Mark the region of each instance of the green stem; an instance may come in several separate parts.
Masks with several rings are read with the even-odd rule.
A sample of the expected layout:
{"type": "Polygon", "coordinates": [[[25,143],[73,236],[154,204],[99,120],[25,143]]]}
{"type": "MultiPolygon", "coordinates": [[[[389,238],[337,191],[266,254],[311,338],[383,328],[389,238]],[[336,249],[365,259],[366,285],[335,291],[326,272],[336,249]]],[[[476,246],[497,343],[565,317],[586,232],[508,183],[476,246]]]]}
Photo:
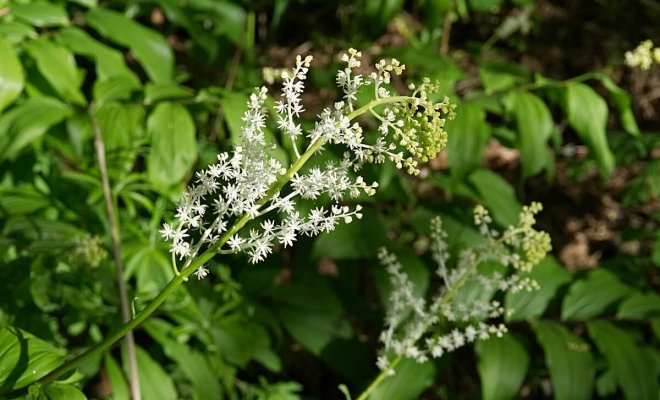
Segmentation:
{"type": "MultiPolygon", "coordinates": [[[[213,258],[230,237],[240,231],[251,218],[248,214],[244,214],[235,222],[231,228],[222,235],[216,244],[198,256],[186,267],[177,274],[175,270],[175,276],[147,306],[132,319],[118,328],[101,342],[65,363],[35,382],[40,385],[44,385],[53,381],[68,371],[80,365],[95,356],[100,354],[113,345],[130,331],[142,323],[191,275],[200,267],[213,258]]],[[[259,202],[260,207],[266,203],[290,181],[315,152],[325,144],[325,140],[321,138],[312,143],[305,152],[296,161],[270,188],[259,202]]],[[[395,96],[373,100],[368,104],[352,112],[348,116],[351,120],[379,105],[390,103],[413,101],[415,97],[405,96],[395,96]]]]}
{"type": "Polygon", "coordinates": [[[402,357],[397,357],[399,358],[394,359],[387,369],[383,370],[360,395],[356,400],[366,400],[373,390],[380,385],[381,382],[388,377],[388,372],[393,369],[402,361],[402,357]]]}

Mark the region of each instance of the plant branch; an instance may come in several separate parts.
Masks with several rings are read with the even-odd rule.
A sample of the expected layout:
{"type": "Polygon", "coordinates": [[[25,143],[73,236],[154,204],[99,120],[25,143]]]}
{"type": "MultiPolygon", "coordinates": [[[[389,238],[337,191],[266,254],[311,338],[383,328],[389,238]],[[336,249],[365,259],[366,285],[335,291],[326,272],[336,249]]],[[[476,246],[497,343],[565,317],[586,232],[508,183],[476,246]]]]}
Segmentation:
{"type": "MultiPolygon", "coordinates": [[[[102,183],[102,187],[107,213],[115,267],[116,280],[119,294],[122,322],[126,323],[131,320],[132,315],[123,274],[123,266],[120,236],[119,220],[115,210],[115,206],[109,182],[105,152],[105,147],[101,131],[97,121],[94,115],[93,107],[90,107],[89,114],[90,119],[95,138],[95,149],[102,183]]],[[[132,331],[128,331],[125,337],[125,344],[128,367],[128,380],[132,400],[141,400],[140,383],[138,373],[138,369],[134,336],[132,331]]]]}

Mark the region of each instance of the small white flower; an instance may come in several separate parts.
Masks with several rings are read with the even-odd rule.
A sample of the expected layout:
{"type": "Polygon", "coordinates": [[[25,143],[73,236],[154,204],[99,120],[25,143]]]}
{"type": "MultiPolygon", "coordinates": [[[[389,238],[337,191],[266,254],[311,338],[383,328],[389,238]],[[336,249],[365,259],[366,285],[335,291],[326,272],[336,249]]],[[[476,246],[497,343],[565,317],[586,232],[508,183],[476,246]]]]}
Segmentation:
{"type": "Polygon", "coordinates": [[[194,273],[196,277],[200,280],[204,278],[208,275],[209,271],[205,266],[200,266],[194,273]]]}

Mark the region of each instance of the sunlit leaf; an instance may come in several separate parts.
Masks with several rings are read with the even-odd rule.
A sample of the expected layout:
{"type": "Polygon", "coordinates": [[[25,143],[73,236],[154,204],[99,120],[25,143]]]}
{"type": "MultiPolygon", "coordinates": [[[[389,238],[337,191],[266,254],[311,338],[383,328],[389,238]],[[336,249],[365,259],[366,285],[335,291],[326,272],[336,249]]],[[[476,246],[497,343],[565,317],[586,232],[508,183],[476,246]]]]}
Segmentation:
{"type": "Polygon", "coordinates": [[[432,384],[435,376],[435,367],[433,363],[425,363],[421,364],[409,359],[404,359],[395,369],[395,374],[382,382],[372,393],[369,397],[370,400],[388,400],[392,399],[403,400],[409,400],[418,399],[422,392],[432,384]]]}
{"type": "Polygon", "coordinates": [[[63,26],[69,24],[68,16],[63,5],[54,2],[38,1],[22,3],[16,3],[12,4],[10,11],[12,15],[32,25],[39,27],[63,26]]]}
{"type": "Polygon", "coordinates": [[[546,363],[549,370],[555,400],[572,400],[591,399],[594,385],[595,365],[589,346],[580,338],[570,333],[567,328],[557,323],[549,321],[536,321],[532,325],[537,338],[544,350],[546,363]]]}
{"type": "Polygon", "coordinates": [[[24,73],[20,62],[11,44],[0,37],[0,58],[3,62],[0,62],[0,112],[17,98],[23,90],[24,84],[24,73]]]}
{"type": "Polygon", "coordinates": [[[523,345],[510,333],[500,338],[492,338],[488,340],[477,342],[476,351],[478,358],[477,367],[481,379],[482,389],[482,400],[504,400],[514,398],[519,391],[526,375],[529,364],[529,357],[523,345]]]}
{"type": "Polygon", "coordinates": [[[487,144],[491,134],[491,130],[490,126],[485,119],[485,112],[480,108],[472,103],[466,102],[459,105],[456,118],[447,122],[447,131],[452,133],[448,136],[447,153],[447,157],[453,179],[458,181],[462,179],[473,171],[481,164],[487,144]]]}
{"type": "Polygon", "coordinates": [[[602,268],[598,268],[589,272],[588,276],[573,283],[568,293],[564,298],[562,305],[561,319],[566,320],[585,320],[598,315],[605,311],[607,307],[630,292],[630,288],[624,284],[612,273],[602,268]]]}

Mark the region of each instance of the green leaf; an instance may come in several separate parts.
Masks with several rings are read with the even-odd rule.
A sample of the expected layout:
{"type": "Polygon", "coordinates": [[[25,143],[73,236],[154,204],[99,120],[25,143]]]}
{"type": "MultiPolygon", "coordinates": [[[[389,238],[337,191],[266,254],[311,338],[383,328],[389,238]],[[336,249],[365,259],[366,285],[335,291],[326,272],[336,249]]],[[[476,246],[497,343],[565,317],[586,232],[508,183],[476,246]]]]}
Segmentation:
{"type": "Polygon", "coordinates": [[[14,44],[19,44],[24,42],[28,38],[36,38],[38,35],[34,28],[30,25],[15,21],[9,22],[5,22],[3,21],[0,25],[0,36],[4,37],[7,42],[14,44]]]}
{"type": "Polygon", "coordinates": [[[179,104],[166,102],[158,104],[146,121],[148,133],[151,137],[151,148],[148,160],[148,176],[151,182],[158,185],[169,186],[180,182],[188,173],[193,166],[196,158],[196,144],[194,123],[189,113],[185,107],[179,104]]]}
{"type": "Polygon", "coordinates": [[[544,349],[546,363],[549,371],[555,400],[572,400],[591,399],[594,384],[595,368],[594,361],[588,345],[581,339],[571,334],[566,327],[552,321],[537,321],[532,324],[537,340],[544,349]]]}
{"type": "Polygon", "coordinates": [[[658,384],[657,365],[648,350],[637,346],[633,337],[624,330],[604,321],[591,321],[586,324],[590,336],[607,360],[610,368],[614,375],[626,398],[638,400],[653,400],[657,399],[659,389],[658,384]]]}
{"type": "Polygon", "coordinates": [[[554,124],[549,110],[543,101],[537,96],[529,92],[511,91],[506,98],[507,107],[510,111],[513,117],[518,132],[517,141],[517,146],[521,152],[522,170],[523,178],[535,175],[541,171],[547,164],[548,151],[547,142],[551,135],[554,128],[554,124]]]}
{"type": "Polygon", "coordinates": [[[192,348],[185,344],[179,342],[170,336],[174,327],[163,320],[157,319],[150,319],[145,323],[144,328],[150,336],[160,344],[166,356],[176,362],[187,379],[192,383],[194,391],[194,399],[200,400],[218,398],[221,393],[221,387],[218,379],[215,375],[212,367],[209,363],[204,354],[192,348]]]}
{"type": "Polygon", "coordinates": [[[372,393],[369,398],[371,400],[388,400],[392,399],[401,400],[408,400],[419,399],[423,391],[432,385],[435,375],[435,367],[433,363],[425,363],[421,364],[409,359],[405,359],[396,366],[394,375],[384,380],[372,393]]]}
{"type": "Polygon", "coordinates": [[[660,316],[660,295],[653,293],[647,293],[635,292],[631,294],[620,303],[617,315],[618,318],[629,319],[636,319],[643,320],[651,317],[660,316]]]}
{"type": "Polygon", "coordinates": [[[39,388],[39,393],[36,397],[36,400],[86,400],[87,398],[80,389],[70,384],[59,383],[55,382],[56,383],[51,383],[39,388]]]}
{"type": "Polygon", "coordinates": [[[22,388],[36,381],[59,366],[65,360],[65,353],[61,350],[42,340],[20,329],[9,326],[2,326],[0,330],[0,393],[6,393],[13,390],[22,388]]]}
{"type": "Polygon", "coordinates": [[[178,397],[175,387],[169,375],[161,366],[161,365],[152,358],[147,351],[140,347],[136,347],[136,352],[141,393],[144,400],[176,400],[178,397]]]}
{"type": "Polygon", "coordinates": [[[482,399],[489,400],[512,399],[518,393],[526,375],[529,364],[529,357],[523,345],[509,333],[500,338],[492,338],[487,341],[478,341],[475,349],[478,357],[477,367],[481,381],[482,389],[482,399]]]}
{"type": "Polygon", "coordinates": [[[602,268],[598,268],[589,272],[588,276],[573,283],[563,301],[561,316],[562,320],[586,320],[604,312],[608,306],[620,299],[630,292],[630,288],[624,284],[612,273],[602,268]]]}
{"type": "Polygon", "coordinates": [[[69,24],[69,20],[65,9],[63,5],[52,2],[35,1],[22,4],[13,3],[10,10],[10,14],[34,26],[39,27],[64,26],[69,24]]]}
{"type": "Polygon", "coordinates": [[[598,73],[597,77],[609,92],[611,97],[610,96],[612,102],[619,112],[619,117],[623,127],[628,133],[636,137],[640,137],[641,134],[632,109],[632,102],[629,94],[624,90],[615,84],[610,77],[598,73]]]}
{"type": "Polygon", "coordinates": [[[104,80],[95,80],[93,88],[93,96],[97,103],[105,103],[115,101],[124,101],[129,100],[133,92],[137,91],[142,88],[139,82],[127,75],[116,75],[104,80]]]}
{"type": "Polygon", "coordinates": [[[350,328],[343,319],[343,311],[340,301],[327,283],[319,278],[302,281],[293,284],[274,287],[269,293],[269,303],[286,328],[294,338],[315,355],[320,355],[324,347],[337,337],[346,337],[350,335],[350,328]]]}
{"type": "Polygon", "coordinates": [[[159,84],[148,83],[145,87],[145,103],[148,104],[154,103],[162,100],[173,99],[189,98],[193,96],[194,92],[192,89],[174,84],[169,83],[159,84]]]}
{"type": "Polygon", "coordinates": [[[491,212],[493,219],[501,225],[506,227],[517,224],[522,207],[516,198],[514,190],[506,180],[496,173],[483,169],[478,169],[469,176],[468,180],[471,185],[475,187],[480,199],[491,212]]]}
{"type": "Polygon", "coordinates": [[[448,161],[454,181],[459,181],[476,169],[481,164],[487,144],[491,134],[491,126],[485,121],[486,114],[481,108],[471,103],[467,102],[459,105],[456,118],[452,121],[448,121],[446,129],[450,134],[448,138],[447,151],[448,161]]]}
{"type": "Polygon", "coordinates": [[[244,40],[244,32],[246,20],[246,10],[238,4],[224,0],[190,0],[188,3],[191,8],[201,11],[205,18],[209,18],[213,23],[213,30],[216,35],[224,35],[237,44],[244,40]]]}
{"type": "Polygon", "coordinates": [[[614,157],[608,145],[606,133],[606,127],[608,115],[607,105],[604,99],[588,86],[582,83],[571,82],[566,85],[566,99],[565,106],[568,122],[578,134],[582,141],[586,143],[598,163],[602,178],[608,178],[614,169],[615,165],[614,157]]]}
{"type": "Polygon", "coordinates": [[[571,275],[553,256],[547,256],[538,265],[533,268],[531,272],[523,275],[532,279],[539,283],[540,287],[539,290],[531,291],[522,291],[515,293],[508,291],[505,300],[506,309],[512,312],[506,316],[509,321],[516,321],[541,316],[556,293],[557,289],[573,279],[571,275]]]}
{"type": "Polygon", "coordinates": [[[108,378],[112,391],[112,400],[130,400],[130,396],[129,387],[124,374],[119,365],[109,353],[106,353],[104,359],[105,370],[108,376],[108,378]]]}
{"type": "Polygon", "coordinates": [[[0,58],[2,61],[0,64],[0,112],[11,103],[18,98],[22,91],[24,86],[24,73],[20,62],[11,44],[0,36],[0,58]]]}
{"type": "Polygon", "coordinates": [[[149,77],[157,83],[167,83],[173,79],[174,59],[172,51],[167,41],[158,33],[137,23],[114,11],[103,9],[96,9],[86,13],[86,21],[101,34],[109,39],[130,49],[133,55],[142,66],[149,77]]]}
{"type": "Polygon", "coordinates": [[[135,155],[136,141],[141,136],[145,110],[141,107],[122,104],[115,102],[108,102],[94,109],[94,114],[97,120],[105,145],[109,165],[113,168],[118,168],[123,171],[129,169],[133,162],[135,155]]]}
{"type": "Polygon", "coordinates": [[[363,218],[359,220],[354,220],[350,224],[340,223],[334,231],[321,233],[314,243],[311,258],[328,257],[341,260],[346,259],[375,258],[379,247],[387,243],[387,239],[383,222],[378,215],[368,208],[363,211],[363,218]]]}
{"type": "Polygon", "coordinates": [[[69,48],[75,53],[90,58],[95,62],[98,81],[104,81],[112,77],[119,75],[124,76],[138,86],[140,82],[137,76],[129,69],[124,61],[124,57],[122,53],[100,42],[81,29],[77,28],[67,28],[59,31],[56,35],[56,40],[69,48]]]}
{"type": "Polygon", "coordinates": [[[40,38],[23,44],[25,49],[35,61],[39,72],[46,78],[49,83],[62,98],[68,100],[77,105],[86,105],[86,100],[79,88],[82,81],[77,68],[73,54],[66,48],[49,40],[44,38],[40,38]]]}
{"type": "Polygon", "coordinates": [[[500,62],[484,61],[480,66],[479,75],[485,91],[488,94],[508,89],[525,82],[529,79],[525,70],[518,66],[500,62]]]}
{"type": "Polygon", "coordinates": [[[504,0],[467,0],[471,11],[478,12],[484,12],[493,13],[498,11],[500,7],[504,0]]]}
{"type": "Polygon", "coordinates": [[[0,116],[0,160],[6,158],[14,157],[19,151],[41,136],[52,126],[60,122],[72,114],[71,108],[55,99],[46,97],[32,98],[14,107],[0,116]]]}
{"type": "MultiPolygon", "coordinates": [[[[428,269],[421,259],[413,253],[409,251],[401,250],[403,251],[393,251],[402,266],[402,270],[408,277],[412,285],[412,292],[416,297],[425,298],[430,281],[430,274],[428,269]]],[[[379,263],[379,266],[371,269],[381,302],[384,305],[386,314],[392,306],[389,300],[391,293],[395,289],[392,285],[390,278],[390,274],[379,263]]]]}

